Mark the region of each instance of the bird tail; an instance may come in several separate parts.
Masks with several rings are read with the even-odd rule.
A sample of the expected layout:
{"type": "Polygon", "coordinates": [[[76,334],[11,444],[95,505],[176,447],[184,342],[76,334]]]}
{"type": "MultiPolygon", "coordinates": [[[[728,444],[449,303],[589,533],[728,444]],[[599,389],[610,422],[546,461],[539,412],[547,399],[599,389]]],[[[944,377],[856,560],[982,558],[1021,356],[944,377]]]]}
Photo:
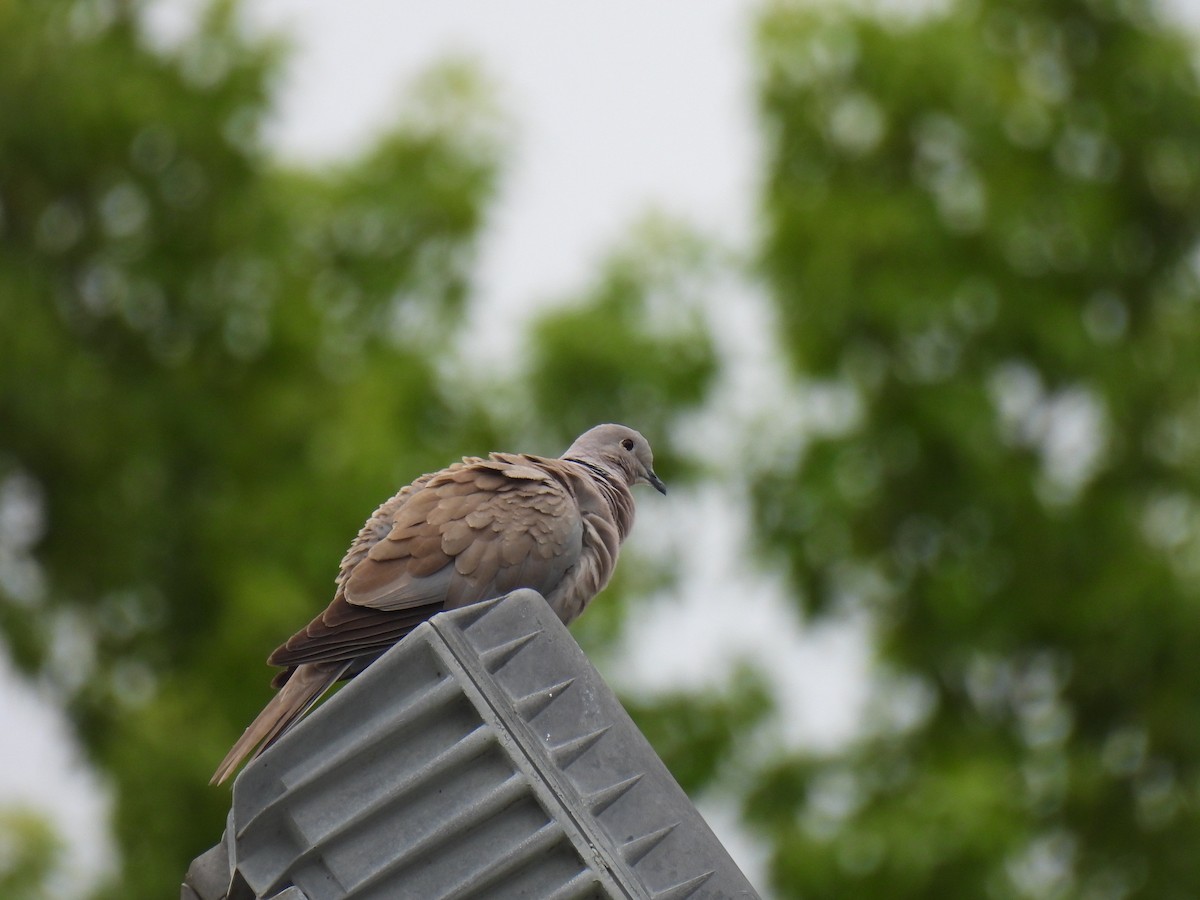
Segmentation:
{"type": "Polygon", "coordinates": [[[225,781],[244,759],[256,757],[300,719],[345,672],[350,663],[311,663],[297,666],[283,685],[232,747],[210,780],[210,784],[218,784],[225,781]]]}

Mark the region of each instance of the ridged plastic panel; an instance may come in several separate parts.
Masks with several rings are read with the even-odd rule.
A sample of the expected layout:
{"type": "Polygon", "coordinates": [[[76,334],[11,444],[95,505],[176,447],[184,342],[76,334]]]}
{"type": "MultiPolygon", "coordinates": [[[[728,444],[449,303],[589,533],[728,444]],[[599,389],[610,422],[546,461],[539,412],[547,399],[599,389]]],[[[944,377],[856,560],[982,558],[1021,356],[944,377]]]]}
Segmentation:
{"type": "Polygon", "coordinates": [[[411,898],[639,898],[661,900],[692,898],[753,898],[757,895],[561,623],[537,593],[520,591],[498,600],[442,614],[419,627],[249,766],[236,780],[229,826],[234,866],[256,897],[274,897],[293,885],[308,900],[411,898]]]}

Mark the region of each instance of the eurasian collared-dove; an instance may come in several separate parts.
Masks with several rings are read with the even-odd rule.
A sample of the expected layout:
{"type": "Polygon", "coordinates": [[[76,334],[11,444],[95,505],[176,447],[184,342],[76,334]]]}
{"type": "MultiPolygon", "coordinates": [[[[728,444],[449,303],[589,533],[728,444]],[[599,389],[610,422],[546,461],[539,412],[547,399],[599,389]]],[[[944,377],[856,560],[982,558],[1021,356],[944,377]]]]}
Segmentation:
{"type": "Polygon", "coordinates": [[[424,620],[441,611],[500,596],[521,587],[541,592],[563,623],[570,623],[608,582],[634,518],[633,484],[648,484],[665,494],[665,487],[653,471],[650,445],[635,429],[607,423],[584,432],[558,460],[523,454],[492,453],[488,459],[467,458],[438,472],[422,475],[380,506],[361,529],[341,562],[334,598],[325,611],[271,654],[268,663],[287,668],[272,681],[278,692],[230,750],[211,780],[223,782],[257,746],[260,753],[301,717],[338,679],[353,677],[424,620]]]}

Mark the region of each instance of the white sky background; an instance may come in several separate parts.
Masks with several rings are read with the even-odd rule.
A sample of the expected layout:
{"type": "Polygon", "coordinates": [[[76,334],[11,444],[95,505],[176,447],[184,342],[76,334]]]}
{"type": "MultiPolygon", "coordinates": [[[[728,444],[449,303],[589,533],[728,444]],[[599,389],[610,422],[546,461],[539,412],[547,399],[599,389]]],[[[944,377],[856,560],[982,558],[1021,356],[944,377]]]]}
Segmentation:
{"type": "Polygon", "coordinates": [[[572,0],[397,2],[393,0],[256,0],[247,5],[253,21],[269,29],[286,28],[299,36],[299,52],[284,90],[274,137],[288,157],[322,161],[352,152],[396,115],[404,84],[450,53],[477,59],[496,82],[502,106],[516,121],[516,145],[485,245],[477,283],[487,303],[524,313],[531,302],[581,284],[639,209],[651,204],[685,215],[725,236],[747,233],[754,151],[747,46],[750,4],[742,0],[572,0]]]}
{"type": "MultiPolygon", "coordinates": [[[[493,0],[245,0],[246,19],[254,28],[291,33],[296,46],[283,82],[271,139],[283,155],[300,163],[319,163],[349,156],[397,117],[405,83],[448,54],[478,59],[515,126],[515,146],[486,238],[476,280],[490,321],[508,322],[510,339],[533,308],[582,288],[628,225],[648,208],[662,209],[737,247],[747,246],[752,227],[757,166],[749,30],[755,3],[742,0],[528,0],[503,4],[493,0]]],[[[869,653],[862,631],[853,627],[805,633],[781,601],[778,584],[758,579],[734,626],[718,612],[747,573],[738,570],[738,544],[750,539],[742,524],[732,533],[717,531],[689,535],[701,561],[679,595],[660,598],[627,648],[627,673],[661,688],[711,682],[739,655],[786,660],[776,677],[776,690],[787,697],[785,739],[826,743],[849,734],[862,708],[869,653]]],[[[73,898],[102,868],[107,848],[104,788],[78,761],[62,715],[14,677],[0,654],[0,806],[26,801],[48,809],[70,843],[72,863],[60,896],[73,898]]],[[[739,498],[714,491],[661,504],[646,502],[636,539],[670,552],[683,552],[669,536],[671,521],[719,520],[739,498]]],[[[761,856],[718,801],[702,803],[717,832],[762,890],[761,856]]],[[[151,18],[156,34],[169,42],[186,31],[198,0],[157,0],[151,18]]],[[[744,361],[769,345],[762,314],[738,318],[732,339],[744,361]]],[[[731,409],[745,406],[747,388],[762,395],[779,382],[768,372],[746,370],[725,400],[731,409]]],[[[1172,6],[1193,24],[1200,22],[1200,0],[1174,0],[1172,6]]],[[[712,432],[697,422],[697,435],[712,432]]]]}

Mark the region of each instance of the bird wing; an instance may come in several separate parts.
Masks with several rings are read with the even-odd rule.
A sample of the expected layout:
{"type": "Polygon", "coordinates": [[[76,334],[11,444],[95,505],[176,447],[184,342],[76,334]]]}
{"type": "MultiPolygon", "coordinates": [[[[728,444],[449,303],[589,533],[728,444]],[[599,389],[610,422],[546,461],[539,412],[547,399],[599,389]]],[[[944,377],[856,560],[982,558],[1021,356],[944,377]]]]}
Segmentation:
{"type": "Polygon", "coordinates": [[[322,614],[272,654],[269,663],[283,666],[351,659],[381,653],[431,615],[528,586],[548,596],[577,563],[582,551],[584,526],[576,502],[563,484],[529,458],[495,454],[488,460],[469,459],[413,483],[383,507],[366,524],[344,559],[334,600],[322,614]]]}

